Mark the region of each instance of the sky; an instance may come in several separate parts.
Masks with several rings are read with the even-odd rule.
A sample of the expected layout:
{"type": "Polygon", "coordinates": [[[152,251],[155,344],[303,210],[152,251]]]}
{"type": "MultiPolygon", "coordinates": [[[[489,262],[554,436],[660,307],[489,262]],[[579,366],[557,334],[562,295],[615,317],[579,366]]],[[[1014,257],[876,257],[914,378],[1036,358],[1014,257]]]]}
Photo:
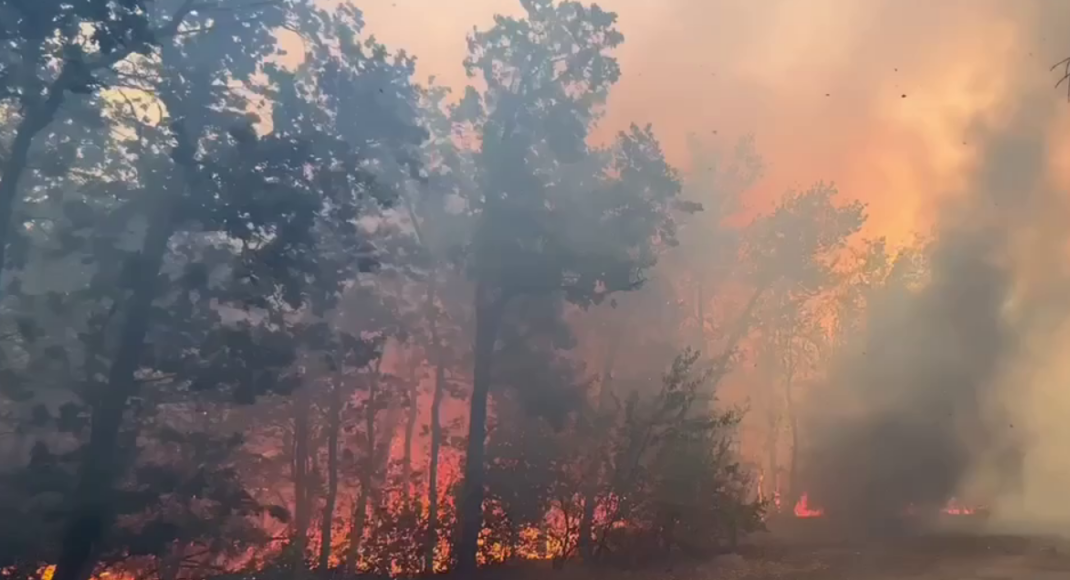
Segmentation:
{"type": "MultiPolygon", "coordinates": [[[[936,206],[966,184],[966,175],[979,154],[970,137],[976,124],[996,122],[1017,96],[1034,85],[1051,87],[1051,99],[1061,98],[1053,86],[1059,75],[1049,68],[1070,53],[1070,34],[1059,27],[1070,20],[1070,3],[1059,0],[657,0],[603,0],[601,7],[617,12],[625,42],[617,51],[623,72],[595,138],[604,139],[631,123],[652,123],[671,161],[686,170],[685,136],[693,131],[711,146],[730,148],[739,136],[752,133],[768,165],[767,176],[749,199],[752,206],[762,206],[789,189],[803,188],[817,181],[835,182],[844,197],[859,199],[870,205],[866,236],[887,236],[892,243],[907,243],[933,225],[936,206]]],[[[418,57],[418,78],[436,76],[439,82],[459,89],[464,86],[465,35],[474,27],[489,27],[495,13],[520,14],[519,0],[359,0],[371,33],[392,48],[403,48],[418,57]]],[[[1066,124],[1066,113],[1061,113],[1052,131],[1066,124]]]]}

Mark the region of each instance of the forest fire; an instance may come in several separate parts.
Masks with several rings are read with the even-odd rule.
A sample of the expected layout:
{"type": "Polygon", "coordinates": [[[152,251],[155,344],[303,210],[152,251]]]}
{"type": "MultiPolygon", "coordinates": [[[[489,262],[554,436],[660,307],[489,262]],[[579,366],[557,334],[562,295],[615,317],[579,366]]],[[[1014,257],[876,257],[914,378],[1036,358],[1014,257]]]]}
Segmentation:
{"type": "MultiPolygon", "coordinates": [[[[950,498],[947,503],[940,511],[941,514],[951,516],[968,516],[977,515],[983,512],[983,508],[975,507],[971,507],[963,504],[955,498],[950,498]]],[[[798,518],[814,518],[824,516],[824,510],[809,506],[808,493],[803,493],[793,509],[794,516],[798,518]]],[[[903,511],[903,515],[912,515],[917,512],[913,507],[907,506],[903,511]]]]}
{"type": "MultiPolygon", "coordinates": [[[[768,538],[764,527],[833,528],[833,518],[953,527],[988,518],[981,504],[944,498],[974,490],[1065,489],[1031,461],[1036,431],[1051,429],[1056,444],[1070,436],[1035,418],[1054,397],[1020,396],[1020,385],[1063,385],[1070,370],[1035,360],[1061,359],[1049,320],[1070,319],[1063,194],[1049,192],[1055,105],[1013,88],[1026,83],[1000,58],[1003,74],[990,87],[925,45],[892,81],[839,69],[873,34],[798,33],[797,8],[612,0],[632,14],[622,19],[591,1],[517,0],[509,13],[467,23],[451,41],[468,76],[439,86],[406,44],[380,45],[356,2],[183,0],[147,11],[140,1],[0,2],[0,580],[255,580],[264,577],[420,577],[440,573],[470,579],[477,568],[576,561],[593,567],[637,568],[681,556],[700,561],[768,538]],[[727,17],[682,19],[731,24],[716,51],[687,46],[687,57],[655,65],[648,76],[621,64],[648,55],[685,53],[650,39],[621,48],[650,6],[676,16],[699,5],[727,17]],[[696,84],[651,111],[639,85],[654,77],[696,84]],[[901,202],[919,192],[962,191],[952,211],[901,202]],[[892,224],[934,226],[924,241],[892,224]],[[810,51],[811,38],[853,41],[810,51]],[[673,130],[646,124],[647,118],[674,117],[673,130]],[[821,58],[820,75],[791,59],[821,58]],[[805,42],[797,52],[763,41],[805,42]]],[[[1034,49],[1031,13],[975,42],[1014,55],[1034,49]]],[[[887,16],[891,0],[858,11],[887,16]]]]}

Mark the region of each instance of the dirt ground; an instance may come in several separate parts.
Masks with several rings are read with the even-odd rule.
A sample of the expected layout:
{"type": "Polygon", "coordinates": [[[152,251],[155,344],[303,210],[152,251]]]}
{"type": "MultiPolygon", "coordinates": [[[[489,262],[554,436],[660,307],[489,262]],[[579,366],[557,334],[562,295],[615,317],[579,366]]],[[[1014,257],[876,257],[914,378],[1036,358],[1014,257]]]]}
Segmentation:
{"type": "Polygon", "coordinates": [[[830,534],[817,523],[802,522],[764,534],[735,554],[716,558],[712,561],[648,570],[623,572],[591,571],[574,568],[555,573],[542,574],[539,578],[564,580],[1070,580],[1070,541],[1049,537],[1030,537],[987,534],[976,530],[957,530],[904,536],[897,539],[866,540],[830,534]]]}
{"type": "Polygon", "coordinates": [[[904,536],[894,539],[866,540],[825,532],[818,522],[796,522],[793,529],[774,529],[738,554],[719,558],[690,570],[665,571],[664,578],[676,580],[730,579],[767,580],[779,579],[822,580],[1070,580],[1070,540],[1053,537],[996,535],[968,527],[904,536]]]}

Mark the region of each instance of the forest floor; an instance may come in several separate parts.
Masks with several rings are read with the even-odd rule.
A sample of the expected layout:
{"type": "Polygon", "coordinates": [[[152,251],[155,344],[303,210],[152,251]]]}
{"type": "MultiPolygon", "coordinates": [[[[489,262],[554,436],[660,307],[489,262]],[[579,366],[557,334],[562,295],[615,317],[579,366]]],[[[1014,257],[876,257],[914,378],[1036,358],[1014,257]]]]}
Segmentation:
{"type": "MultiPolygon", "coordinates": [[[[992,535],[960,532],[922,535],[894,540],[868,541],[831,538],[821,533],[808,533],[797,529],[789,533],[774,532],[763,535],[736,554],[720,557],[708,562],[639,571],[617,572],[567,569],[558,574],[544,573],[532,577],[561,580],[945,580],[1070,580],[1070,542],[1052,538],[992,535]]],[[[521,575],[510,575],[509,580],[520,579],[521,575]]]]}

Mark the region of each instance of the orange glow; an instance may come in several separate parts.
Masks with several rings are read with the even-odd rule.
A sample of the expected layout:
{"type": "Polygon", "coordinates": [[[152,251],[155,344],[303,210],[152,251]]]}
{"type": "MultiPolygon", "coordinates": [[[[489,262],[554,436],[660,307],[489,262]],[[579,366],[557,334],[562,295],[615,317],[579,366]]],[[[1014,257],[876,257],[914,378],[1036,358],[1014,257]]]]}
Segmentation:
{"type": "Polygon", "coordinates": [[[943,513],[947,515],[975,515],[977,512],[977,508],[969,507],[960,503],[956,498],[951,498],[943,510],[943,513]]]}
{"type": "MultiPolygon", "coordinates": [[[[962,503],[956,498],[952,497],[941,511],[943,515],[961,516],[976,515],[981,508],[975,507],[970,507],[962,503]]],[[[810,507],[808,501],[808,494],[804,493],[794,507],[794,515],[799,518],[810,518],[824,516],[823,510],[810,507]]],[[[912,506],[908,506],[905,510],[906,514],[911,515],[916,514],[916,509],[912,506]]]]}
{"type": "Polygon", "coordinates": [[[793,513],[796,517],[803,518],[808,518],[823,516],[823,510],[810,508],[808,501],[808,494],[804,493],[800,498],[794,507],[793,513]]]}

